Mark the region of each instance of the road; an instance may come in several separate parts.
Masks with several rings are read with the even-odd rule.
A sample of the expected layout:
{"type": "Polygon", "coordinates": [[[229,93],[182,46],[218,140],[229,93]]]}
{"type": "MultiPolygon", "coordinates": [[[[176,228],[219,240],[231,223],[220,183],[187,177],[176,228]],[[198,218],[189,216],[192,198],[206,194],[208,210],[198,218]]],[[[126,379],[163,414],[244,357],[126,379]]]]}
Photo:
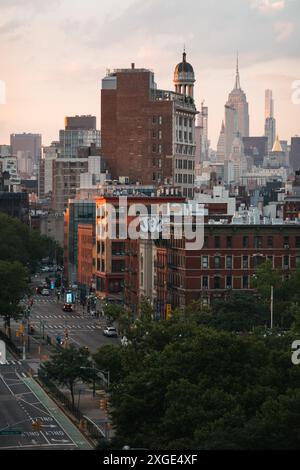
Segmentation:
{"type": "Polygon", "coordinates": [[[43,331],[44,326],[45,336],[48,335],[55,340],[58,335],[63,338],[66,330],[68,333],[69,343],[73,343],[78,346],[87,346],[91,352],[95,352],[100,347],[106,344],[118,344],[119,339],[113,338],[106,338],[102,333],[106,323],[104,318],[97,319],[85,311],[85,314],[79,304],[74,312],[64,312],[62,309],[63,303],[57,301],[56,297],[53,295],[46,297],[39,295],[34,296],[30,317],[30,322],[36,331],[43,331]]]}
{"type": "Polygon", "coordinates": [[[22,435],[0,435],[0,450],[7,449],[48,449],[52,450],[57,449],[91,449],[90,445],[71,422],[33,379],[27,376],[21,361],[10,359],[6,365],[0,365],[0,434],[9,430],[18,430],[22,431],[22,435]],[[36,431],[32,429],[32,421],[39,419],[43,425],[40,431],[36,431]]]}

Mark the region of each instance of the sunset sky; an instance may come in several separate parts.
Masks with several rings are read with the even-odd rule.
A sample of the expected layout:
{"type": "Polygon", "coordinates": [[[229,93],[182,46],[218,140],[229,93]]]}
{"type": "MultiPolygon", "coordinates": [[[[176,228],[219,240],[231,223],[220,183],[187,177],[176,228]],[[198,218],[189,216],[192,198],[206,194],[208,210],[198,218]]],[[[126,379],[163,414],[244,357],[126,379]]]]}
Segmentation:
{"type": "Polygon", "coordinates": [[[294,0],[180,0],[0,0],[0,79],[6,83],[6,104],[0,105],[0,144],[9,143],[9,134],[15,132],[38,132],[43,134],[43,144],[47,145],[53,140],[58,140],[58,130],[63,127],[65,115],[82,114],[96,114],[99,128],[101,80],[107,69],[129,67],[131,62],[135,62],[136,66],[153,69],[158,88],[173,89],[173,73],[175,65],[181,60],[183,45],[186,44],[187,60],[193,65],[196,76],[195,95],[198,109],[203,99],[209,108],[209,136],[215,149],[224,113],[224,105],[234,84],[236,52],[239,51],[241,84],[247,95],[250,111],[250,135],[262,135],[264,126],[264,92],[267,87],[273,90],[278,132],[281,139],[287,139],[296,134],[300,134],[300,106],[292,103],[292,82],[300,79],[300,0],[294,0]]]}

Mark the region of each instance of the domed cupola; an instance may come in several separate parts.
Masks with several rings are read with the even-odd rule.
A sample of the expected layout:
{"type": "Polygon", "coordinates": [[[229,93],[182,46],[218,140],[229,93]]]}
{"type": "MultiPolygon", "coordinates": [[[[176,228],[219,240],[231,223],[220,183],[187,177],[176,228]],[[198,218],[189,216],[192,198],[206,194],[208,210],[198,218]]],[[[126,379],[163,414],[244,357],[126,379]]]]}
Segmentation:
{"type": "Polygon", "coordinates": [[[184,94],[193,98],[193,91],[195,79],[194,71],[192,65],[186,61],[186,53],[184,49],[183,55],[182,62],[178,63],[175,68],[174,75],[175,92],[184,94]]]}

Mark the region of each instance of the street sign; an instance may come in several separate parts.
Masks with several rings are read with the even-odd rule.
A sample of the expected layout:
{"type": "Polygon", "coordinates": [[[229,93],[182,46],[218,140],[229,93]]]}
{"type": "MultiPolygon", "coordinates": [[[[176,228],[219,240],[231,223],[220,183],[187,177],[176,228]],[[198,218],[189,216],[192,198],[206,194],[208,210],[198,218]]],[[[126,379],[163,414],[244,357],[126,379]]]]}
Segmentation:
{"type": "Polygon", "coordinates": [[[0,431],[0,436],[5,436],[18,435],[22,435],[23,433],[23,431],[18,429],[14,429],[16,430],[4,430],[0,431]]]}

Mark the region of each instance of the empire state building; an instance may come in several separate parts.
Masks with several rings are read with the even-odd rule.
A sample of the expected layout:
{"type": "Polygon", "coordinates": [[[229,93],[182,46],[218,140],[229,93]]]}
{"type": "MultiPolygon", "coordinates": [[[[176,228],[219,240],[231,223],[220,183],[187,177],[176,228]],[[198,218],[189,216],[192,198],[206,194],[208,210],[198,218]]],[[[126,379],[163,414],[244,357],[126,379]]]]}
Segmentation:
{"type": "Polygon", "coordinates": [[[228,100],[225,106],[225,159],[228,159],[231,153],[234,139],[238,132],[241,137],[249,137],[249,108],[245,92],[242,89],[240,84],[239,65],[238,58],[237,60],[235,87],[229,95],[228,100]]]}

